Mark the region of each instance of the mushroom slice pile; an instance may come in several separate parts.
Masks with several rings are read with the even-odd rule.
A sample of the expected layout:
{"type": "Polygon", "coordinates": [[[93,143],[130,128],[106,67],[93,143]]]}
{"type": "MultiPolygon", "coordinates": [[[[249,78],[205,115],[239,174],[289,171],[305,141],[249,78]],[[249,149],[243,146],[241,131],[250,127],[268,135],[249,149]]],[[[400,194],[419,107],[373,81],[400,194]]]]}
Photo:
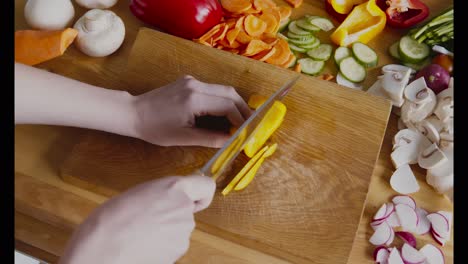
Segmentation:
{"type": "Polygon", "coordinates": [[[404,100],[403,95],[405,88],[409,82],[411,75],[411,69],[408,69],[405,73],[399,72],[388,71],[383,74],[382,82],[381,84],[384,92],[388,95],[392,102],[394,106],[399,107],[403,106],[404,100]]]}
{"type": "Polygon", "coordinates": [[[405,123],[410,122],[416,123],[421,121],[432,114],[437,103],[437,98],[434,92],[430,89],[426,89],[427,93],[427,98],[419,103],[415,103],[407,99],[403,104],[401,108],[401,117],[405,123]]]}

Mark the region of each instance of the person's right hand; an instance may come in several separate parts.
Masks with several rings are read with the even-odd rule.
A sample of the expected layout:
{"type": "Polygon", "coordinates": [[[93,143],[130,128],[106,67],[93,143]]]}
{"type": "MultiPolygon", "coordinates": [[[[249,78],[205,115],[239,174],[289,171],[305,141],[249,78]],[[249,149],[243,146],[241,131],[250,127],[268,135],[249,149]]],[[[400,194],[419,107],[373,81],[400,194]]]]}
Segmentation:
{"type": "Polygon", "coordinates": [[[190,236],[195,226],[193,214],[208,207],[213,197],[215,190],[215,182],[207,176],[192,176],[173,176],[155,180],[137,186],[111,199],[93,212],[79,227],[74,233],[59,263],[64,264],[89,264],[93,263],[106,264],[168,264],[173,263],[188,251],[190,236]]]}
{"type": "Polygon", "coordinates": [[[226,116],[232,125],[238,127],[251,115],[251,111],[247,104],[233,87],[215,84],[202,83],[191,76],[184,76],[176,81],[167,85],[135,97],[135,106],[137,114],[137,137],[153,144],[165,146],[186,146],[193,145],[219,148],[230,138],[229,134],[195,127],[195,117],[208,115],[217,116],[226,116]]]}

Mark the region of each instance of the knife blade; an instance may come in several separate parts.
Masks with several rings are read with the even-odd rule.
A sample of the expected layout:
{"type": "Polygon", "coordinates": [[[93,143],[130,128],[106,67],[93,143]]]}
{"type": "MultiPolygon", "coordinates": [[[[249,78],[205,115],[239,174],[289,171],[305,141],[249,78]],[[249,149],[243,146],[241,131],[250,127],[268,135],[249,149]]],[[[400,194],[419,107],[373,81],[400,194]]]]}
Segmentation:
{"type": "Polygon", "coordinates": [[[261,121],[276,100],[281,101],[288,93],[300,77],[299,76],[289,81],[281,87],[262,104],[237,130],[223,146],[199,171],[201,175],[212,177],[215,181],[235,159],[242,150],[250,138],[254,133],[261,121]]]}

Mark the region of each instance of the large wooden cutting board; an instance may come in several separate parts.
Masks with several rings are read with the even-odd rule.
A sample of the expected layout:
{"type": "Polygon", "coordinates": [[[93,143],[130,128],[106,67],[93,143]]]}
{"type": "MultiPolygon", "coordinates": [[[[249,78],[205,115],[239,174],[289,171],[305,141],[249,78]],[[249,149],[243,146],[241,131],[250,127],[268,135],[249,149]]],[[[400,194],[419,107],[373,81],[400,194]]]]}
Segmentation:
{"type": "MultiPolygon", "coordinates": [[[[300,79],[284,101],[288,109],[284,123],[271,139],[279,144],[277,152],[265,162],[253,182],[243,192],[234,192],[224,198],[218,190],[210,207],[196,215],[197,227],[217,235],[296,263],[346,263],[359,222],[368,190],[369,182],[382,142],[391,108],[390,101],[302,74],[300,79]]],[[[152,30],[143,28],[139,32],[129,59],[126,85],[132,94],[139,94],[173,81],[183,74],[190,74],[203,81],[234,86],[245,99],[254,92],[266,95],[272,94],[278,87],[299,74],[292,71],[212,48],[152,30]]],[[[215,149],[196,147],[158,147],[139,140],[91,130],[74,148],[62,168],[61,175],[65,181],[108,195],[117,194],[139,183],[163,176],[189,173],[202,165],[215,153],[215,149]]],[[[246,161],[246,157],[241,154],[233,167],[233,174],[246,161]]]]}

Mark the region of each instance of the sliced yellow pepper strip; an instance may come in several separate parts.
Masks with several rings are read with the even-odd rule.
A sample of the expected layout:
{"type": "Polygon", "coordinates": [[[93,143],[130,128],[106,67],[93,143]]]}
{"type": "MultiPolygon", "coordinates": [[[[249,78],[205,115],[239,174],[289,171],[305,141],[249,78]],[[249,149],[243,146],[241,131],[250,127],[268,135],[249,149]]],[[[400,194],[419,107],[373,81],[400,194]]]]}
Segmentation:
{"type": "Polygon", "coordinates": [[[268,98],[264,96],[258,94],[254,94],[250,96],[248,102],[248,106],[253,109],[257,110],[268,98]]]}
{"type": "Polygon", "coordinates": [[[231,181],[223,190],[222,193],[224,196],[228,194],[242,178],[252,167],[256,162],[256,161],[260,159],[265,152],[267,151],[268,147],[269,146],[266,146],[260,150],[253,158],[249,160],[246,164],[237,174],[231,181]]]}
{"type": "Polygon", "coordinates": [[[375,0],[370,0],[357,6],[356,6],[341,24],[330,36],[331,40],[337,45],[342,46],[348,46],[353,43],[359,41],[363,43],[367,43],[376,36],[384,29],[386,22],[386,15],[377,5],[375,0]]]}
{"type": "Polygon", "coordinates": [[[214,163],[211,168],[211,173],[212,171],[213,177],[212,177],[215,181],[218,176],[217,174],[218,170],[222,168],[222,167],[228,159],[229,159],[240,149],[246,138],[246,130],[243,130],[235,140],[235,143],[233,144],[222,153],[214,163]]]}
{"type": "Polygon", "coordinates": [[[286,112],[286,106],[280,101],[275,101],[272,106],[268,111],[260,122],[255,132],[251,137],[246,143],[244,147],[244,152],[248,157],[252,158],[257,152],[265,143],[268,139],[276,130],[280,126],[284,119],[286,112]]]}
{"type": "Polygon", "coordinates": [[[245,175],[240,181],[234,188],[235,191],[243,190],[243,189],[248,186],[253,179],[257,173],[258,170],[266,158],[270,156],[276,151],[277,147],[277,143],[275,143],[269,147],[268,148],[263,154],[260,158],[255,164],[245,175]]]}
{"type": "Polygon", "coordinates": [[[358,5],[363,3],[367,1],[368,0],[331,0],[330,2],[333,8],[337,13],[344,14],[349,14],[352,10],[355,5],[358,5]]]}

